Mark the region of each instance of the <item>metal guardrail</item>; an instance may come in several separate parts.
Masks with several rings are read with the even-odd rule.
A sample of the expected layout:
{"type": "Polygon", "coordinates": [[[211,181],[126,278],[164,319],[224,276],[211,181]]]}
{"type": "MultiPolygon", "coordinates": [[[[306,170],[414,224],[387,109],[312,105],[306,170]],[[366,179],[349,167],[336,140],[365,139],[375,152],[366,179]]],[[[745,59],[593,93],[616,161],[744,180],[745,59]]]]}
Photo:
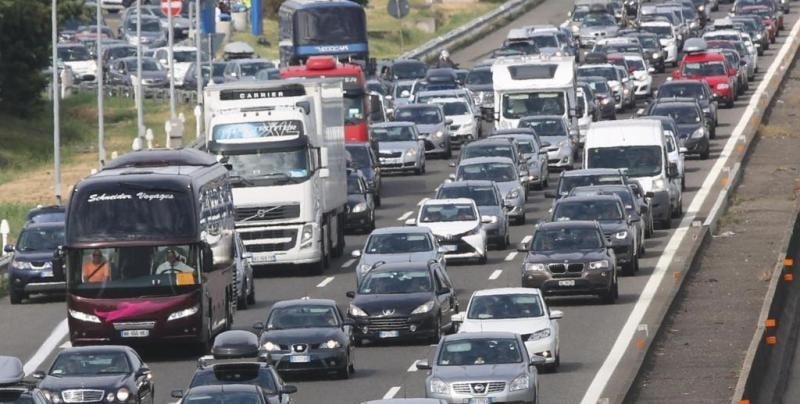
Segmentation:
{"type": "MultiPolygon", "coordinates": [[[[108,97],[113,97],[134,98],[134,88],[129,86],[121,85],[104,85],[104,94],[108,97]]],[[[153,88],[143,87],[143,92],[146,99],[150,99],[162,102],[169,102],[169,88],[153,88]]],[[[191,90],[175,89],[176,98],[176,102],[181,103],[196,103],[197,99],[196,91],[191,90]]],[[[95,83],[81,83],[77,85],[69,86],[67,90],[78,93],[89,93],[98,91],[95,83]]]]}

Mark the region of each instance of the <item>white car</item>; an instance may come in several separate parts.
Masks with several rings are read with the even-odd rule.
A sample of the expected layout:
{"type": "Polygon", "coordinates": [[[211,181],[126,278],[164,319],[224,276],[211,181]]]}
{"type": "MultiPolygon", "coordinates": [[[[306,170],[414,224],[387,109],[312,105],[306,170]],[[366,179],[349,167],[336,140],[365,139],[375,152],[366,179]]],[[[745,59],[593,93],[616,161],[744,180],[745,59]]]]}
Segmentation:
{"type": "MultiPolygon", "coordinates": [[[[173,49],[174,82],[176,87],[182,86],[187,71],[192,64],[196,62],[197,53],[197,48],[188,46],[175,46],[173,49]]],[[[152,57],[157,60],[168,70],[169,69],[168,48],[162,47],[153,50],[152,57]]]]}
{"type": "Polygon", "coordinates": [[[445,254],[445,259],[475,259],[481,264],[485,264],[487,259],[487,235],[481,224],[490,222],[491,218],[482,218],[474,200],[466,198],[459,198],[455,199],[433,199],[425,201],[421,206],[416,219],[412,218],[407,220],[406,225],[415,225],[429,228],[436,237],[445,254]]]}
{"type": "Polygon", "coordinates": [[[651,73],[654,71],[640,55],[624,54],[624,58],[628,66],[633,70],[632,75],[634,90],[634,95],[638,98],[646,97],[651,95],[653,87],[652,86],[653,79],[651,73]]]}
{"type": "Polygon", "coordinates": [[[669,131],[665,131],[665,133],[667,144],[668,159],[670,163],[675,163],[677,167],[679,177],[681,180],[681,189],[685,191],[685,154],[688,150],[684,147],[680,147],[675,135],[669,131]]]}
{"type": "Polygon", "coordinates": [[[679,34],[674,26],[669,21],[649,21],[640,23],[640,31],[653,33],[659,36],[659,42],[661,46],[667,53],[665,60],[665,63],[670,63],[676,67],[679,60],[679,45],[680,39],[678,38],[679,34]]]}
{"type": "Polygon", "coordinates": [[[76,44],[58,44],[57,49],[58,59],[71,69],[78,78],[82,81],[95,81],[97,68],[96,60],[91,56],[88,50],[84,45],[78,43],[76,44]]]}
{"type": "Polygon", "coordinates": [[[563,318],[563,313],[558,310],[550,310],[542,296],[540,290],[535,288],[499,288],[479,290],[473,293],[467,306],[466,311],[453,315],[454,324],[460,323],[457,332],[495,332],[499,331],[516,333],[521,335],[529,355],[537,355],[545,358],[545,367],[552,371],[560,365],[560,344],[558,319],[563,318]]]}
{"type": "Polygon", "coordinates": [[[450,130],[451,140],[457,143],[464,143],[478,139],[480,126],[479,115],[475,110],[474,104],[472,104],[465,99],[455,98],[435,98],[429,102],[442,105],[446,118],[451,119],[450,130]]]}

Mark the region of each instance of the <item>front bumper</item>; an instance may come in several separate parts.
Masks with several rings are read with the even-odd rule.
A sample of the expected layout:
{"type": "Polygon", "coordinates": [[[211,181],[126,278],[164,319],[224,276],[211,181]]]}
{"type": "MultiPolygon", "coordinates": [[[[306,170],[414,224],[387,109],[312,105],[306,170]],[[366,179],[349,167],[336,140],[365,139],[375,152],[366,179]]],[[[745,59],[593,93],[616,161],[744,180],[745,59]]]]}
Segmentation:
{"type": "MultiPolygon", "coordinates": [[[[112,323],[107,322],[95,323],[80,321],[68,315],[68,321],[70,333],[70,339],[73,345],[83,345],[112,344],[119,345],[146,344],[168,342],[180,342],[187,343],[198,342],[201,335],[203,326],[202,311],[199,311],[193,315],[167,322],[165,317],[158,316],[140,319],[132,322],[138,325],[130,329],[147,330],[148,335],[135,337],[121,337],[126,328],[120,325],[128,322],[124,320],[112,323]]],[[[174,311],[181,310],[177,307],[174,311]]]]}
{"type": "Polygon", "coordinates": [[[468,235],[457,238],[445,238],[438,236],[437,237],[441,246],[454,246],[456,251],[444,253],[444,254],[447,259],[480,259],[486,256],[487,246],[487,239],[486,232],[482,229],[476,234],[468,235]]]}
{"type": "Polygon", "coordinates": [[[355,337],[361,339],[368,339],[372,341],[385,341],[429,338],[436,335],[436,322],[433,312],[418,315],[391,317],[382,316],[358,317],[354,318],[355,325],[353,331],[355,337]]]}
{"type": "Polygon", "coordinates": [[[420,138],[424,141],[426,154],[434,154],[445,153],[448,151],[450,144],[450,139],[449,135],[445,134],[439,137],[434,134],[420,134],[420,138]]]}
{"type": "Polygon", "coordinates": [[[348,230],[359,229],[367,227],[371,225],[371,215],[369,209],[364,211],[355,213],[351,212],[347,212],[344,229],[348,230]]]}
{"type": "Polygon", "coordinates": [[[551,148],[547,148],[548,158],[548,166],[552,168],[568,168],[572,167],[573,163],[573,153],[569,148],[565,147],[559,147],[555,149],[551,148]]]}
{"type": "Polygon", "coordinates": [[[253,254],[252,263],[255,266],[285,267],[297,264],[307,264],[318,263],[322,258],[320,229],[315,225],[311,240],[301,244],[299,237],[304,225],[275,226],[236,226],[247,249],[253,254]],[[257,240],[266,240],[267,243],[262,244],[257,240]]]}
{"type": "Polygon", "coordinates": [[[694,139],[690,137],[682,140],[682,145],[687,148],[688,154],[700,154],[708,152],[710,147],[709,143],[709,139],[706,137],[694,139]]]}
{"type": "MultiPolygon", "coordinates": [[[[617,264],[626,264],[632,262],[634,257],[635,248],[632,236],[630,234],[627,239],[621,240],[615,240],[609,243],[614,252],[616,259],[617,264]]],[[[606,235],[606,239],[612,238],[614,235],[606,235]]]]}
{"type": "Polygon", "coordinates": [[[508,217],[512,218],[521,219],[525,214],[525,205],[523,197],[518,197],[513,200],[505,199],[505,202],[511,202],[512,207],[510,208],[506,207],[506,213],[508,217]]]}
{"type": "Polygon", "coordinates": [[[58,280],[54,278],[51,271],[27,270],[16,269],[9,266],[8,278],[9,280],[9,287],[16,293],[66,293],[66,283],[62,280],[58,280]]]}
{"type": "Polygon", "coordinates": [[[349,364],[345,347],[337,349],[321,349],[309,350],[303,353],[277,352],[271,352],[270,356],[272,360],[272,364],[276,370],[282,373],[315,371],[332,372],[344,370],[349,364]]]}
{"type": "Polygon", "coordinates": [[[472,399],[486,399],[486,403],[524,404],[532,404],[536,402],[535,398],[536,396],[535,387],[531,386],[527,389],[510,392],[508,390],[508,382],[504,383],[503,391],[484,394],[477,394],[456,392],[453,386],[455,384],[468,384],[471,382],[458,383],[450,383],[449,393],[445,394],[432,393],[426,388],[426,397],[440,399],[444,400],[451,404],[460,404],[473,402],[472,399]]]}
{"type": "Polygon", "coordinates": [[[522,278],[522,286],[526,287],[539,288],[546,296],[572,295],[592,295],[607,292],[613,287],[612,272],[611,268],[604,270],[585,270],[580,273],[553,274],[547,271],[523,271],[522,278]]]}
{"type": "Polygon", "coordinates": [[[556,360],[555,356],[558,349],[555,338],[552,334],[551,336],[533,341],[525,341],[525,345],[528,352],[533,355],[537,355],[545,358],[545,364],[553,364],[556,360]]]}
{"type": "Polygon", "coordinates": [[[652,80],[643,80],[639,81],[634,81],[634,92],[635,96],[640,97],[645,97],[651,95],[652,87],[652,80]]]}
{"type": "Polygon", "coordinates": [[[410,160],[404,157],[390,158],[380,157],[380,168],[385,172],[393,172],[411,170],[421,168],[421,162],[417,159],[410,160]]]}
{"type": "Polygon", "coordinates": [[[668,191],[665,190],[661,191],[654,191],[654,196],[650,200],[650,206],[652,214],[654,220],[669,220],[671,217],[671,206],[670,199],[668,191]]]}

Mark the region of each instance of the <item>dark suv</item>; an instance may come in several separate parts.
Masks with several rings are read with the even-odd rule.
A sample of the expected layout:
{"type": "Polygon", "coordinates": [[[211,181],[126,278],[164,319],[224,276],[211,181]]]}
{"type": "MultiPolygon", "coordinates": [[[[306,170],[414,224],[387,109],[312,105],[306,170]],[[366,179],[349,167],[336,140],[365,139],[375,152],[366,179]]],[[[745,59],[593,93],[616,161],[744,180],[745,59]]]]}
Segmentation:
{"type": "Polygon", "coordinates": [[[63,273],[55,273],[52,263],[54,255],[58,247],[64,244],[65,223],[62,215],[59,222],[59,215],[48,211],[47,213],[29,215],[29,221],[25,224],[18,237],[16,245],[6,245],[5,252],[13,253],[13,257],[8,267],[9,291],[9,299],[12,304],[19,304],[32,293],[63,293],[65,289],[65,279],[63,273]]]}
{"type": "Polygon", "coordinates": [[[678,132],[677,139],[681,146],[686,148],[688,154],[696,154],[702,159],[708,159],[710,152],[710,138],[711,126],[698,102],[693,98],[664,98],[660,99],[655,99],[649,108],[647,116],[671,116],[675,121],[678,132]]]}

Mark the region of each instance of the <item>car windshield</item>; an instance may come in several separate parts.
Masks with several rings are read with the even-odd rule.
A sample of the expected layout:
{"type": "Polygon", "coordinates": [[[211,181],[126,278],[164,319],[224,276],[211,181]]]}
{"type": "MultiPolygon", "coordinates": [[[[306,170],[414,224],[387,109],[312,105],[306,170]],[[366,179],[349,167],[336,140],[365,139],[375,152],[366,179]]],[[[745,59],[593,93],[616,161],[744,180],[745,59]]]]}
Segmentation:
{"type": "Polygon", "coordinates": [[[494,189],[488,186],[452,186],[441,188],[437,195],[437,199],[444,199],[467,198],[471,199],[475,202],[477,206],[499,206],[499,204],[494,189]]]}
{"type": "Polygon", "coordinates": [[[536,152],[533,141],[529,140],[517,140],[516,143],[517,143],[518,149],[521,153],[526,154],[534,153],[536,152]]]}
{"type": "Polygon", "coordinates": [[[616,22],[613,16],[605,14],[591,13],[585,17],[582,21],[583,26],[588,27],[597,27],[616,26],[616,22]]]}
{"type": "Polygon", "coordinates": [[[348,176],[347,181],[347,186],[348,194],[353,195],[363,195],[367,190],[363,188],[362,183],[357,179],[360,177],[354,176],[348,176]]]}
{"type": "Polygon", "coordinates": [[[93,59],[86,47],[80,46],[59,46],[57,49],[58,58],[64,62],[81,61],[89,61],[93,59]]]}
{"type": "Polygon", "coordinates": [[[226,384],[257,384],[269,394],[273,394],[277,391],[276,384],[272,371],[258,363],[227,363],[213,365],[213,369],[196,371],[190,383],[189,387],[226,384]]]}
{"type": "Polygon", "coordinates": [[[672,27],[664,25],[645,25],[640,27],[640,30],[645,32],[657,34],[659,38],[663,37],[664,38],[668,38],[672,36],[672,27]]]}
{"type": "Polygon", "coordinates": [[[445,342],[441,348],[437,362],[438,366],[459,366],[492,365],[518,363],[522,362],[524,349],[519,346],[517,340],[512,338],[476,338],[468,340],[462,339],[445,342]]]}
{"type": "Polygon", "coordinates": [[[347,146],[346,149],[351,156],[352,162],[355,168],[367,168],[372,166],[372,160],[369,151],[367,147],[353,146],[347,146]]]}
{"type": "Polygon", "coordinates": [[[406,83],[408,84],[396,84],[394,88],[395,99],[396,98],[403,98],[401,96],[404,91],[408,91],[410,95],[410,93],[412,88],[412,84],[410,83],[406,83]]]}
{"type": "Polygon", "coordinates": [[[429,252],[433,250],[433,246],[428,235],[424,234],[395,233],[389,234],[375,234],[369,237],[365,250],[366,254],[401,254],[423,252],[429,252]]]}
{"type": "Polygon", "coordinates": [[[482,163],[478,164],[460,165],[457,172],[457,180],[489,180],[497,182],[507,182],[516,181],[518,178],[515,168],[512,164],[502,163],[482,163]]]}
{"type": "Polygon", "coordinates": [[[466,80],[466,85],[492,85],[493,81],[491,70],[487,69],[472,69],[468,74],[466,80]]]}
{"type": "Polygon", "coordinates": [[[443,122],[443,118],[440,112],[439,108],[422,108],[417,107],[413,108],[401,108],[396,112],[394,120],[399,121],[404,121],[413,122],[419,124],[438,124],[443,122]]]}
{"type": "Polygon", "coordinates": [[[469,115],[470,111],[466,103],[464,102],[446,102],[441,104],[443,108],[445,116],[469,115]]]}
{"type": "Polygon", "coordinates": [[[609,81],[619,81],[616,70],[613,66],[598,66],[596,67],[583,67],[578,69],[577,74],[578,78],[582,77],[595,76],[603,77],[609,81]]]}
{"type": "Polygon", "coordinates": [[[557,204],[554,210],[553,217],[555,221],[569,220],[608,221],[618,221],[623,219],[622,214],[617,203],[612,201],[591,201],[571,202],[565,201],[557,204]]]}
{"type": "Polygon", "coordinates": [[[556,35],[536,35],[530,38],[535,43],[538,48],[558,48],[558,41],[556,35]]]}
{"type": "Polygon", "coordinates": [[[461,154],[461,159],[484,157],[507,157],[511,158],[513,155],[513,151],[510,143],[507,145],[475,144],[464,148],[461,154]]]}
{"type": "Polygon", "coordinates": [[[629,67],[632,71],[646,71],[644,61],[641,59],[626,59],[626,62],[629,67]]]}
{"type": "Polygon", "coordinates": [[[196,51],[192,50],[185,50],[183,51],[174,51],[173,54],[174,62],[179,63],[190,63],[196,61],[196,51]]]}
{"type": "Polygon", "coordinates": [[[681,84],[683,83],[671,84],[668,83],[661,86],[657,94],[658,98],[662,98],[685,97],[690,98],[705,99],[705,93],[702,88],[702,84],[688,84],[681,84]]]}
{"type": "Polygon", "coordinates": [[[600,47],[608,53],[632,53],[641,54],[642,50],[639,45],[613,44],[607,44],[607,45],[600,47]]]}
{"type": "MultiPolygon", "coordinates": [[[[161,23],[156,19],[145,19],[143,16],[141,23],[141,32],[161,32],[161,23]]],[[[137,23],[135,17],[128,20],[127,29],[130,35],[136,35],[137,27],[137,23]]]]}
{"type": "Polygon", "coordinates": [[[563,115],[565,112],[565,92],[536,92],[534,93],[526,93],[504,94],[502,98],[502,108],[504,117],[510,119],[517,119],[528,116],[547,115],[563,115]]]}
{"type": "Polygon", "coordinates": [[[448,222],[465,221],[477,221],[477,216],[474,207],[470,204],[453,203],[449,204],[428,204],[423,206],[420,216],[420,223],[426,223],[448,222]]]}
{"type": "Polygon", "coordinates": [[[271,311],[267,321],[267,329],[272,330],[308,328],[338,327],[340,323],[334,307],[323,305],[299,305],[296,306],[276,308],[271,311]]]}
{"type": "Polygon", "coordinates": [[[597,94],[597,93],[606,94],[610,92],[607,82],[593,81],[588,82],[588,83],[591,89],[597,94]]]}
{"type": "Polygon", "coordinates": [[[678,125],[685,124],[701,124],[701,115],[697,108],[693,106],[661,105],[657,106],[651,111],[651,115],[672,117],[678,125]]]}
{"type": "Polygon", "coordinates": [[[722,76],[726,75],[726,70],[724,64],[718,60],[713,62],[705,62],[687,63],[683,65],[682,74],[685,76],[722,76]]]}
{"type": "Polygon", "coordinates": [[[109,60],[136,56],[137,49],[133,46],[121,46],[119,47],[115,47],[106,50],[109,60]]]}
{"type": "Polygon", "coordinates": [[[571,190],[576,187],[583,186],[601,185],[610,184],[621,184],[623,179],[619,176],[609,175],[582,175],[578,176],[566,176],[561,178],[559,189],[559,195],[568,195],[571,190]]]}
{"type": "Polygon", "coordinates": [[[126,374],[131,372],[130,364],[124,352],[102,351],[94,352],[68,352],[59,354],[55,360],[49,372],[50,375],[59,377],[72,376],[88,376],[106,374],[126,374]]]}
{"type": "Polygon", "coordinates": [[[275,66],[271,63],[265,62],[253,62],[249,63],[244,63],[240,64],[241,73],[241,77],[255,77],[258,72],[265,69],[273,68],[275,66]]]}
{"type": "Polygon", "coordinates": [[[16,250],[21,252],[38,251],[55,251],[57,247],[65,244],[65,230],[63,226],[61,227],[30,227],[23,230],[17,241],[16,250]]]}
{"type": "Polygon", "coordinates": [[[406,80],[419,79],[424,78],[427,71],[427,67],[424,63],[418,62],[420,63],[397,63],[392,66],[392,71],[394,75],[396,80],[406,80]]]}
{"type": "Polygon", "coordinates": [[[626,210],[630,210],[633,209],[633,203],[634,205],[632,194],[624,189],[600,190],[594,189],[590,187],[580,187],[572,190],[569,194],[571,196],[581,196],[604,195],[615,195],[619,197],[623,203],[626,210]]]}
{"type": "Polygon", "coordinates": [[[621,147],[613,147],[593,148],[588,150],[587,166],[591,168],[626,168],[628,176],[636,177],[657,175],[662,172],[662,149],[658,146],[623,146],[621,147]]]}
{"type": "MultiPolygon", "coordinates": [[[[152,59],[143,59],[141,67],[143,72],[152,71],[150,72],[162,71],[161,65],[156,61],[152,59]]],[[[132,72],[137,72],[137,63],[135,59],[129,59],[125,61],[127,71],[132,72]]]]}
{"type": "Polygon", "coordinates": [[[539,251],[544,252],[553,251],[557,251],[573,252],[577,250],[594,250],[603,248],[602,236],[597,229],[589,228],[567,228],[542,230],[536,231],[531,246],[531,251],[539,251]]]}
{"type": "Polygon", "coordinates": [[[195,393],[191,391],[180,401],[183,404],[259,404],[264,402],[257,391],[253,390],[254,391],[212,391],[214,392],[207,391],[200,393],[195,393]]]}
{"type": "Polygon", "coordinates": [[[377,127],[372,129],[371,133],[373,141],[384,142],[398,142],[415,141],[416,139],[412,127],[408,126],[387,126],[385,127],[377,127]]]}
{"type": "Polygon", "coordinates": [[[518,41],[516,42],[511,42],[506,45],[503,49],[510,50],[515,50],[527,55],[531,55],[539,53],[538,45],[524,41],[518,41]]]}
{"type": "Polygon", "coordinates": [[[638,38],[640,43],[643,48],[654,49],[659,49],[660,51],[660,45],[658,42],[657,37],[645,36],[639,36],[638,38]]]}
{"type": "Polygon", "coordinates": [[[519,127],[524,128],[533,128],[539,137],[549,137],[553,136],[558,137],[563,137],[567,136],[567,130],[562,119],[522,119],[519,123],[519,127]]]}
{"type": "Polygon", "coordinates": [[[544,313],[540,298],[535,294],[502,294],[498,295],[492,295],[476,296],[470,301],[467,317],[469,319],[477,319],[481,320],[494,319],[530,318],[541,317],[544,313]]]}
{"type": "Polygon", "coordinates": [[[386,294],[403,294],[431,292],[433,287],[432,281],[429,272],[426,270],[415,271],[412,270],[408,271],[391,271],[369,272],[361,284],[358,292],[363,295],[386,294]]]}

